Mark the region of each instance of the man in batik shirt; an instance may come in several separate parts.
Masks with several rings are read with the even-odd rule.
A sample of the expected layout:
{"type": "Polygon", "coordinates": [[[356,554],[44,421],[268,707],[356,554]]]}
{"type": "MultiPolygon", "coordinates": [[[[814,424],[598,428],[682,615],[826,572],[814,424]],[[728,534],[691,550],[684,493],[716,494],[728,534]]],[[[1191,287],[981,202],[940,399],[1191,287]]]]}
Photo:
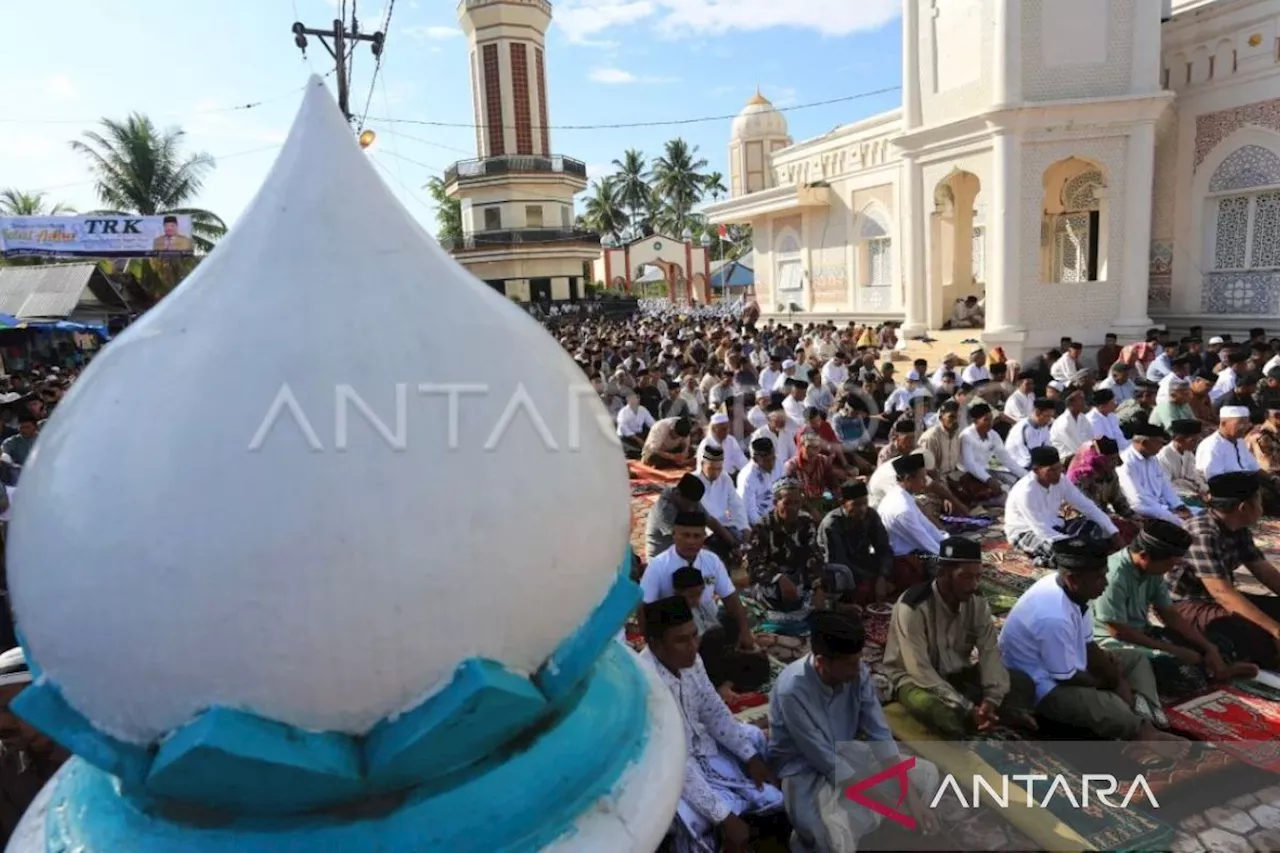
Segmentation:
{"type": "Polygon", "coordinates": [[[767,612],[767,621],[775,623],[800,623],[815,609],[821,609],[825,604],[821,581],[825,563],[818,533],[819,523],[803,509],[804,500],[800,484],[795,480],[787,478],[773,484],[774,510],[753,528],[749,534],[746,552],[747,571],[753,585],[752,595],[767,612]]]}

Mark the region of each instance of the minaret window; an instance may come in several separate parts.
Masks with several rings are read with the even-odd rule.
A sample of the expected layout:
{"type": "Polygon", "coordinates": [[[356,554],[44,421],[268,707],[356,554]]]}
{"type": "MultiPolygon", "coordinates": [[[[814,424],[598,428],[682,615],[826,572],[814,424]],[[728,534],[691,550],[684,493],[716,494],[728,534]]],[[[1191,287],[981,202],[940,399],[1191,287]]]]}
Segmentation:
{"type": "Polygon", "coordinates": [[[531,122],[530,93],[528,70],[527,48],[525,44],[519,42],[510,44],[516,139],[516,154],[533,155],[533,142],[531,122]]]}
{"type": "Polygon", "coordinates": [[[549,136],[546,78],[543,53],[541,49],[535,48],[535,59],[537,78],[537,92],[539,107],[539,115],[541,135],[542,154],[547,157],[551,152],[549,136]]]}
{"type": "Polygon", "coordinates": [[[502,226],[501,217],[501,209],[498,207],[488,207],[484,209],[484,230],[489,231],[501,230],[502,226]]]}
{"type": "Polygon", "coordinates": [[[530,205],[525,208],[526,216],[526,228],[544,228],[543,209],[541,205],[530,205]]]}
{"type": "Polygon", "coordinates": [[[488,148],[487,155],[491,157],[501,156],[506,153],[504,136],[502,96],[498,46],[494,44],[486,44],[483,49],[484,63],[484,78],[486,113],[486,121],[488,125],[488,148]]]}

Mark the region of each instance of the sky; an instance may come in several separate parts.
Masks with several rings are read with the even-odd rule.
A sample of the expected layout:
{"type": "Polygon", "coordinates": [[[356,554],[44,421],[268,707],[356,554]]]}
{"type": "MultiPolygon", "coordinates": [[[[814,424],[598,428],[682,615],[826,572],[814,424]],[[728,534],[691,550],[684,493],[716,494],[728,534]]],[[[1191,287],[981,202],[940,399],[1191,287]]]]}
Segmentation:
{"type": "MultiPolygon", "coordinates": [[[[304,59],[289,30],[296,19],[311,27],[331,26],[339,0],[60,0],[56,5],[42,0],[0,0],[0,32],[28,34],[7,40],[0,64],[7,85],[0,87],[0,187],[40,192],[85,212],[99,206],[85,161],[67,145],[103,117],[123,118],[133,111],[148,115],[158,126],[183,128],[187,150],[213,154],[217,162],[196,202],[232,223],[251,201],[284,141],[308,75],[333,68],[329,55],[314,37],[304,59]]],[[[654,122],[735,115],[757,87],[781,108],[895,87],[900,83],[900,0],[553,0],[554,20],[547,39],[548,82],[554,152],[585,161],[593,178],[612,172],[611,162],[630,146],[654,157],[667,139],[683,135],[728,182],[727,149],[730,119],[643,128],[572,130],[554,126],[654,122]]],[[[350,104],[379,136],[368,154],[405,207],[434,232],[434,212],[423,186],[455,161],[476,156],[466,44],[452,0],[395,0],[381,70],[373,86],[374,59],[366,45],[356,51],[350,104]]],[[[791,135],[798,141],[900,104],[900,94],[894,92],[787,113],[791,135]]],[[[345,0],[355,3],[364,32],[379,28],[389,0],[345,0]]]]}

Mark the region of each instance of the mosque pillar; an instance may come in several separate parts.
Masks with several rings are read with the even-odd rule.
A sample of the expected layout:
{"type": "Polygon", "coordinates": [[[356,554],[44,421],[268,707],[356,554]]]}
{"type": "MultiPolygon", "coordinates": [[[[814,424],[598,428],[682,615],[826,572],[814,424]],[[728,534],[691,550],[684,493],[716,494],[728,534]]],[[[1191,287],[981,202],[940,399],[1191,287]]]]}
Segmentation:
{"type": "Polygon", "coordinates": [[[899,220],[902,227],[902,277],[905,320],[902,333],[907,336],[922,334],[927,328],[926,306],[925,243],[925,223],[928,218],[922,208],[923,198],[922,167],[913,156],[903,156],[906,177],[905,190],[901,199],[901,214],[899,220]]]}
{"type": "Polygon", "coordinates": [[[992,250],[986,278],[985,327],[992,335],[1019,334],[1024,330],[1021,314],[1021,244],[1018,238],[1022,225],[1022,153],[1019,140],[1008,129],[998,128],[993,135],[993,195],[988,232],[991,238],[992,250]]]}
{"type": "Polygon", "coordinates": [[[903,120],[904,130],[913,129],[921,125],[919,41],[919,0],[908,0],[903,8],[902,36],[903,40],[902,55],[903,67],[902,71],[903,91],[903,120]]]}
{"type": "Polygon", "coordinates": [[[1153,122],[1145,121],[1132,125],[1128,139],[1125,163],[1123,199],[1110,199],[1110,211],[1125,218],[1125,234],[1130,235],[1125,244],[1120,284],[1118,316],[1114,323],[1115,328],[1144,331],[1152,324],[1147,312],[1149,280],[1149,260],[1154,172],[1155,127],[1153,122]]]}

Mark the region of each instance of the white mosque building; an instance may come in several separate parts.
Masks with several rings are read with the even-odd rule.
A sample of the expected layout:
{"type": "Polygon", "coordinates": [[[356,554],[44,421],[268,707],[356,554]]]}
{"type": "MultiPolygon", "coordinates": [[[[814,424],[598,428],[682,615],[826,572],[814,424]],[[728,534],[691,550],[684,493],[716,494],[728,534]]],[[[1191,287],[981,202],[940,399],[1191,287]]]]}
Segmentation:
{"type": "Polygon", "coordinates": [[[1014,354],[1057,342],[1063,334],[1097,344],[1109,330],[1130,337],[1162,323],[1178,329],[1200,323],[1224,330],[1267,325],[1280,311],[1280,0],[904,0],[902,108],[837,128],[824,136],[792,144],[785,117],[762,97],[753,98],[733,124],[729,149],[732,197],[706,208],[712,222],[753,225],[757,298],[766,318],[797,307],[796,318],[901,320],[908,335],[942,327],[958,299],[972,294],[985,299],[985,342],[1014,354]]]}

